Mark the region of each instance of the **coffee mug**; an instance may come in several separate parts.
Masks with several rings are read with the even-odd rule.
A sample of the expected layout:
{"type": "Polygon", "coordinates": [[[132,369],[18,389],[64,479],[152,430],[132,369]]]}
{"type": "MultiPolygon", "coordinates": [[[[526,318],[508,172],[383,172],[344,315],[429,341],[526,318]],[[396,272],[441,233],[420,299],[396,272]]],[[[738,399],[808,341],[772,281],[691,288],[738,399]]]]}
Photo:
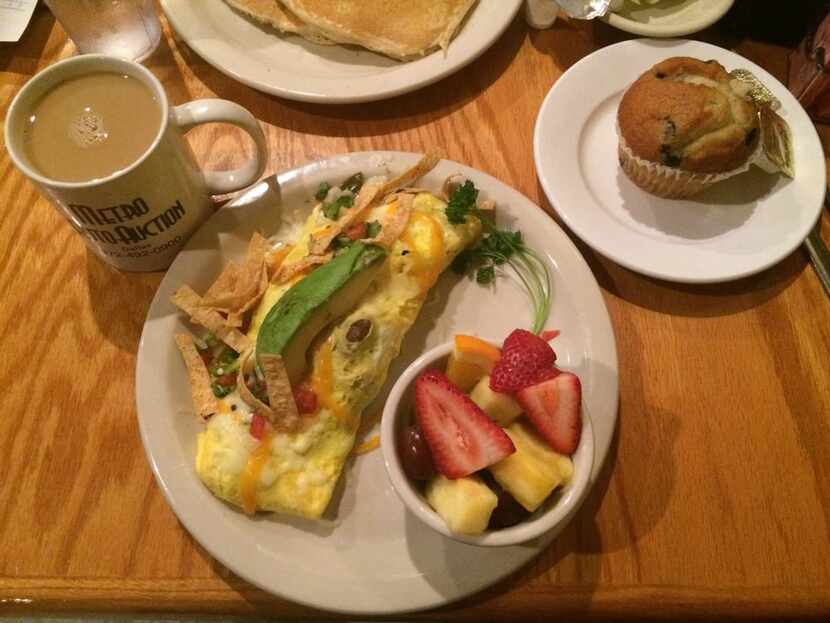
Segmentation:
{"type": "Polygon", "coordinates": [[[167,268],[190,236],[215,209],[210,195],[229,193],[251,185],[262,175],[268,157],[264,133],[252,114],[237,104],[219,99],[197,100],[171,108],[161,83],[151,72],[138,63],[104,55],[82,55],[56,63],[35,76],[22,88],[10,106],[5,125],[6,147],[14,163],[41,191],[82,235],[92,252],[118,269],[130,271],[153,271],[167,268]],[[160,126],[150,147],[131,165],[104,178],[79,182],[68,182],[47,178],[32,165],[23,144],[26,125],[34,107],[47,92],[65,81],[85,75],[112,72],[138,79],[153,94],[161,110],[160,126]],[[183,134],[197,125],[212,122],[230,123],[244,130],[255,142],[255,155],[241,168],[225,172],[201,171],[183,134]]]}

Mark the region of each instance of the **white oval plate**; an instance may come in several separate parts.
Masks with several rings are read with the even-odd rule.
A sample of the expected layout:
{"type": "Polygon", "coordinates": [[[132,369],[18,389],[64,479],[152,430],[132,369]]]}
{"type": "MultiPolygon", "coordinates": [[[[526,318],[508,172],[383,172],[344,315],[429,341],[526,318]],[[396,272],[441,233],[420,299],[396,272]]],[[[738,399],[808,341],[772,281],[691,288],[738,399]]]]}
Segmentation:
{"type": "Polygon", "coordinates": [[[483,53],[505,30],[521,7],[522,0],[479,0],[446,52],[439,51],[414,61],[402,63],[354,46],[314,44],[298,36],[277,34],[274,29],[256,23],[233,10],[221,0],[162,0],[161,5],[173,28],[190,47],[215,68],[236,80],[261,91],[294,100],[325,103],[352,103],[378,100],[409,92],[434,82],[462,68],[483,53]]]}
{"type": "MultiPolygon", "coordinates": [[[[241,258],[253,230],[290,236],[310,212],[312,195],[321,181],[339,181],[358,170],[371,174],[401,171],[416,161],[417,155],[397,152],[354,153],[303,166],[262,182],[213,216],[195,235],[174,262],[160,286],[147,317],[138,351],[136,384],[139,424],[147,456],[162,490],[184,526],[216,559],[240,576],[269,592],[310,606],[342,612],[384,614],[434,607],[462,598],[500,580],[539,554],[556,534],[525,545],[494,550],[467,545],[443,537],[407,513],[388,480],[379,450],[350,461],[330,509],[334,521],[319,524],[264,514],[249,517],[214,498],[200,482],[194,468],[196,436],[203,426],[193,414],[185,370],[173,341],[174,333],[186,328],[168,297],[183,283],[203,292],[228,260],[241,258]]],[[[579,374],[583,383],[584,406],[595,427],[596,453],[592,478],[596,478],[608,449],[616,422],[618,387],[617,358],[612,326],[597,283],[576,248],[549,216],[519,193],[486,174],[450,161],[443,161],[419,185],[438,189],[446,176],[459,171],[474,181],[485,196],[497,200],[503,219],[522,229],[531,245],[551,259],[554,298],[549,326],[563,330],[554,343],[561,364],[579,374]]],[[[530,310],[520,289],[504,277],[498,280],[495,292],[446,273],[435,287],[404,344],[377,402],[365,412],[378,413],[389,390],[404,368],[426,350],[463,331],[496,336],[530,324],[530,310]]]]}
{"type": "Polygon", "coordinates": [[[734,0],[676,0],[668,3],[664,2],[654,6],[647,5],[639,6],[633,3],[627,3],[622,10],[606,14],[602,19],[609,24],[621,30],[635,34],[651,37],[672,37],[683,36],[698,32],[712,25],[727,13],[734,3],[734,0]]]}
{"type": "Polygon", "coordinates": [[[722,48],[695,41],[633,40],[606,47],[577,62],[556,82],[545,99],[535,125],[534,152],[537,174],[550,203],[568,226],[595,250],[625,267],[650,276],[678,282],[699,283],[727,281],[754,274],[782,260],[801,244],[820,214],[826,183],[825,161],[821,145],[812,122],[790,92],[769,73],[748,60],[722,48]],[[715,185],[690,201],[669,200],[650,195],[633,184],[620,169],[617,152],[616,112],[623,93],[636,78],[659,61],[676,55],[717,60],[729,70],[743,67],[753,72],[782,101],[781,115],[788,121],[794,137],[796,179],[766,174],[754,167],[748,172],[715,185]]]}

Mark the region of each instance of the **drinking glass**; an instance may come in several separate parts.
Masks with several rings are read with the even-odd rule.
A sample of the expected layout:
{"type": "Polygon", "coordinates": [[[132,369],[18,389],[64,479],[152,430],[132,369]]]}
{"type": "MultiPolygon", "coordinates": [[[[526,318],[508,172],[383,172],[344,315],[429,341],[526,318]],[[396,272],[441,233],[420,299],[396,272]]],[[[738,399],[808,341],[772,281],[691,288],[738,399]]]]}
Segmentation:
{"type": "Polygon", "coordinates": [[[158,45],[161,35],[161,26],[152,0],[46,0],[47,5],[82,53],[101,53],[137,61],[142,60],[150,55],[158,45]]]}

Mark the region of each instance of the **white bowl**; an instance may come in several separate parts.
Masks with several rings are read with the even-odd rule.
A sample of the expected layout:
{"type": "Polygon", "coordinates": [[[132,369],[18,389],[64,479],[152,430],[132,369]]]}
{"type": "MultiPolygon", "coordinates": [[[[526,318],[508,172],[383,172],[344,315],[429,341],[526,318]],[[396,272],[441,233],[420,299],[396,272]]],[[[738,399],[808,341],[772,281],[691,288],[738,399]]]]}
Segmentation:
{"type": "MultiPolygon", "coordinates": [[[[398,379],[392,388],[384,407],[381,425],[381,444],[386,470],[396,492],[409,511],[434,530],[452,539],[477,546],[509,546],[531,541],[567,522],[578,509],[589,488],[591,471],[594,458],[594,440],[591,420],[582,409],[582,432],[579,445],[572,459],[574,466],[573,478],[568,484],[554,492],[542,506],[527,519],[514,526],[498,530],[487,531],[481,535],[467,535],[450,532],[443,519],[430,507],[422,494],[403,470],[398,453],[398,431],[411,422],[413,399],[411,388],[415,380],[424,370],[435,367],[443,371],[448,357],[453,348],[453,342],[448,342],[433,348],[414,361],[398,379]]],[[[488,340],[496,346],[500,343],[488,340]]]]}
{"type": "Polygon", "coordinates": [[[649,37],[676,37],[691,34],[707,28],[726,14],[733,4],[735,0],[674,0],[668,3],[662,3],[652,6],[627,3],[621,11],[608,13],[602,19],[612,26],[627,32],[649,37]]]}

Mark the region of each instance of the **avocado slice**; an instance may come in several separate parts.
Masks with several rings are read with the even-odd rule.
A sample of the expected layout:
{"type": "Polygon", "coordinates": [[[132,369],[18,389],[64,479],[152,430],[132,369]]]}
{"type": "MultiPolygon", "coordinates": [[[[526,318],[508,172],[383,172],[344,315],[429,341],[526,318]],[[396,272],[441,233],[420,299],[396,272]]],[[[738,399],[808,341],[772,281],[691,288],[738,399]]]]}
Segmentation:
{"type": "Polygon", "coordinates": [[[262,353],[277,354],[282,356],[292,385],[300,382],[307,366],[307,351],[314,338],[335,319],[344,316],[355,307],[378,273],[387,252],[380,247],[356,242],[326,264],[319,267],[288,290],[269,311],[262,323],[256,341],[257,361],[262,353]]]}

